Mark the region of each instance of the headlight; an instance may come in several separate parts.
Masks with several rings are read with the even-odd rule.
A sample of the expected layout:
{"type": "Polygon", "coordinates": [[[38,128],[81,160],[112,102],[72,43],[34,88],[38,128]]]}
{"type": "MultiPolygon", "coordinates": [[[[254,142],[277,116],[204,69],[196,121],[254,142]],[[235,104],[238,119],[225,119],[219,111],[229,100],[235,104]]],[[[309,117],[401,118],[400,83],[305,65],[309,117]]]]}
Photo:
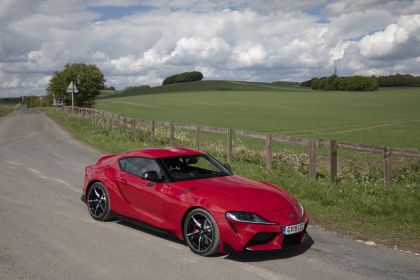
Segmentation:
{"type": "Polygon", "coordinates": [[[226,212],[225,217],[230,220],[232,220],[238,222],[248,223],[263,224],[267,224],[272,225],[276,223],[269,222],[264,219],[258,215],[254,213],[246,212],[235,212],[231,211],[233,212],[226,212]]]}
{"type": "Polygon", "coordinates": [[[302,218],[305,212],[303,205],[299,202],[298,201],[298,205],[300,210],[300,215],[302,218]]]}

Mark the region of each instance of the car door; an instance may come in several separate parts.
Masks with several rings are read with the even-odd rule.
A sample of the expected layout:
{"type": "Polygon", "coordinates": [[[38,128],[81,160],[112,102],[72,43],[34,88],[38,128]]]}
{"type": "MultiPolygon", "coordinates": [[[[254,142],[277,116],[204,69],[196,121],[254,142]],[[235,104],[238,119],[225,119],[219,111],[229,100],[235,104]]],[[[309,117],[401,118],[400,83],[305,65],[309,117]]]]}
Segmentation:
{"type": "Polygon", "coordinates": [[[120,167],[117,177],[117,182],[121,192],[130,205],[134,208],[137,215],[133,217],[158,227],[163,227],[163,210],[165,198],[165,194],[164,193],[166,185],[162,182],[151,182],[143,179],[144,172],[151,171],[156,171],[161,176],[162,173],[158,164],[154,159],[134,157],[120,159],[119,163],[120,167]]]}

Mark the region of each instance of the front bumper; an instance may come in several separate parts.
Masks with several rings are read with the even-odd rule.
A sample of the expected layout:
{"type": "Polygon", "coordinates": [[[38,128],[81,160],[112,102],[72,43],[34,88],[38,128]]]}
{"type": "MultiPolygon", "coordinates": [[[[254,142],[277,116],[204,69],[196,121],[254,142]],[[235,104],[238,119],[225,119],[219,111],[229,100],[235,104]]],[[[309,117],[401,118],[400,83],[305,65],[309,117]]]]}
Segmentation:
{"type": "Polygon", "coordinates": [[[277,223],[273,225],[256,224],[237,222],[226,219],[224,213],[212,213],[218,222],[220,234],[220,251],[224,253],[240,252],[245,251],[278,250],[299,245],[305,240],[306,230],[309,220],[308,216],[305,212],[301,218],[297,214],[295,218],[289,218],[287,214],[285,217],[284,213],[290,213],[291,209],[282,210],[257,213],[267,220],[277,223]],[[282,233],[284,225],[285,226],[301,223],[303,221],[305,225],[303,231],[289,235],[285,235],[282,233]]]}

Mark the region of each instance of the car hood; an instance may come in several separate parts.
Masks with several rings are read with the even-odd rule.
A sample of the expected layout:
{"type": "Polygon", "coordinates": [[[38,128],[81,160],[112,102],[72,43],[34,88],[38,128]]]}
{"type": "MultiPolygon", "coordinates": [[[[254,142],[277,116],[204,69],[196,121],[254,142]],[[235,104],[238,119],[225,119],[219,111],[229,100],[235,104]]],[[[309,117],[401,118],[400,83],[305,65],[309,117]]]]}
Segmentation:
{"type": "Polygon", "coordinates": [[[185,190],[181,199],[190,204],[205,207],[212,211],[224,212],[227,211],[239,211],[258,212],[275,210],[287,208],[296,205],[297,201],[289,192],[280,187],[261,182],[254,181],[240,176],[226,176],[222,177],[201,179],[178,182],[173,184],[185,190]]]}

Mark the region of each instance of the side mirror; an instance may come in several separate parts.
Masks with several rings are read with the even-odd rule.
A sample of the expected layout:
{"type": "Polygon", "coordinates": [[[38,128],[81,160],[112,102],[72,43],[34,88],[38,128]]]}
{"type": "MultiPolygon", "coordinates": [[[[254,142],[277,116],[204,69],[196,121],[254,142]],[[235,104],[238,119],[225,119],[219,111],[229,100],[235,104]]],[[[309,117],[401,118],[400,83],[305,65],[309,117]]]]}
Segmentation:
{"type": "Polygon", "coordinates": [[[228,164],[224,164],[224,167],[228,169],[230,171],[232,171],[231,166],[228,164]]]}
{"type": "Polygon", "coordinates": [[[190,157],[192,158],[188,158],[187,157],[186,162],[188,165],[196,164],[198,161],[196,157],[190,157]]]}
{"type": "Polygon", "coordinates": [[[159,177],[157,172],[155,171],[148,171],[143,173],[143,178],[148,181],[155,182],[159,182],[162,180],[159,177]]]}

